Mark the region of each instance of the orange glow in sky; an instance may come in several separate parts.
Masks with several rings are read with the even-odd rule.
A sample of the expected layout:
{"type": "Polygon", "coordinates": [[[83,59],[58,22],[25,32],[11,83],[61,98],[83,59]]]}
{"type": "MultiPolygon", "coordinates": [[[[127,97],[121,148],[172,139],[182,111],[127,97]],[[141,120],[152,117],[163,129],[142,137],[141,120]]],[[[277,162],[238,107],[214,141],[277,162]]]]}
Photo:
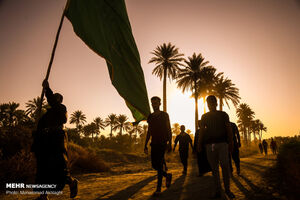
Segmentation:
{"type": "MultiPolygon", "coordinates": [[[[255,113],[255,117],[263,122],[268,129],[264,137],[280,136],[292,136],[300,132],[300,81],[299,77],[300,71],[300,5],[298,0],[274,0],[270,1],[236,0],[180,0],[126,0],[126,5],[132,29],[141,58],[149,97],[156,96],[162,97],[162,82],[156,77],[151,74],[155,64],[147,64],[151,57],[150,52],[163,43],[171,42],[187,57],[195,53],[201,53],[219,72],[223,72],[240,89],[241,103],[247,103],[255,113]]],[[[29,0],[24,1],[12,0],[1,0],[0,5],[0,68],[0,103],[14,101],[21,104],[21,108],[25,109],[26,102],[40,95],[42,89],[41,84],[45,76],[52,48],[59,22],[66,0],[47,1],[29,0]]],[[[88,48],[75,34],[69,21],[65,19],[61,33],[49,81],[53,90],[62,93],[64,97],[64,103],[67,107],[69,115],[76,110],[81,110],[86,114],[88,122],[99,116],[105,119],[109,113],[123,114],[132,117],[123,100],[117,93],[110,82],[107,68],[104,60],[88,48]]],[[[194,102],[189,93],[182,94],[177,88],[174,81],[167,81],[168,103],[168,111],[170,115],[171,123],[185,124],[187,129],[194,131],[194,102]]],[[[231,121],[236,121],[235,109],[232,105],[230,110],[225,106],[225,111],[229,114],[231,121]]],[[[203,112],[202,100],[199,100],[199,118],[203,112]]]]}

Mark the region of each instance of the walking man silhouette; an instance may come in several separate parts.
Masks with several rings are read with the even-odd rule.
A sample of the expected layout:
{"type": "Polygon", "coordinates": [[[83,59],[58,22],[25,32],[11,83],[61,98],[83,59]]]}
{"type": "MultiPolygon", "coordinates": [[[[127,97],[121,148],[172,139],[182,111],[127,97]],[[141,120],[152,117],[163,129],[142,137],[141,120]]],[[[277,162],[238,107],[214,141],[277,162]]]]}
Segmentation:
{"type": "Polygon", "coordinates": [[[263,146],[261,142],[259,142],[259,149],[261,154],[263,154],[263,146]]]}
{"type": "Polygon", "coordinates": [[[46,189],[39,189],[37,190],[43,193],[36,200],[45,200],[49,199],[47,195],[47,191],[52,191],[59,192],[64,188],[65,184],[69,184],[70,190],[70,197],[73,198],[77,195],[78,187],[78,181],[70,176],[68,165],[67,139],[67,135],[63,129],[63,124],[67,123],[67,111],[66,106],[62,104],[63,98],[62,94],[57,93],[53,94],[52,90],[50,89],[48,81],[44,80],[42,85],[49,105],[50,107],[44,115],[40,119],[38,122],[37,129],[33,134],[33,139],[32,150],[36,157],[37,170],[36,175],[36,184],[54,184],[56,188],[46,189]]]}
{"type": "Polygon", "coordinates": [[[266,140],[264,139],[262,142],[263,148],[265,155],[269,154],[268,153],[268,144],[266,140]]]}
{"type": "Polygon", "coordinates": [[[182,124],[180,128],[181,130],[180,134],[176,136],[173,151],[175,151],[176,146],[179,141],[179,153],[181,161],[183,165],[183,174],[187,174],[188,157],[189,149],[189,143],[191,146],[193,150],[192,140],[190,136],[185,132],[185,126],[183,125],[182,124]]]}
{"type": "MultiPolygon", "coordinates": [[[[217,100],[215,96],[211,95],[207,97],[207,101],[209,112],[202,115],[200,126],[200,131],[204,133],[203,137],[201,137],[206,147],[207,158],[212,170],[213,175],[215,184],[215,189],[214,198],[221,198],[221,186],[219,172],[219,162],[221,165],[225,190],[226,195],[230,198],[234,198],[235,196],[230,190],[230,172],[228,150],[232,153],[233,146],[233,142],[232,129],[230,123],[228,114],[222,111],[216,111],[217,104],[217,100]]],[[[202,144],[202,141],[198,143],[202,144]]],[[[200,148],[198,150],[202,151],[200,148]]],[[[199,134],[202,135],[202,133],[199,134]]]]}
{"type": "Polygon", "coordinates": [[[273,154],[277,154],[277,145],[275,139],[274,141],[272,137],[271,139],[270,146],[273,154]]]}
{"type": "Polygon", "coordinates": [[[206,153],[205,146],[203,143],[203,139],[201,139],[203,136],[204,132],[200,130],[201,120],[198,120],[198,127],[199,127],[195,134],[194,143],[194,153],[196,153],[197,158],[198,172],[199,172],[198,176],[201,177],[206,173],[212,170],[208,162],[206,153]],[[199,149],[201,150],[198,150],[199,149]]]}
{"type": "Polygon", "coordinates": [[[172,148],[172,136],[170,123],[169,116],[166,112],[160,111],[161,100],[158,96],[151,97],[151,102],[154,112],[149,115],[147,120],[148,124],[148,130],[145,142],[144,152],[147,154],[148,152],[147,144],[151,137],[151,158],[152,166],[157,172],[157,187],[154,193],[155,196],[159,195],[161,192],[162,181],[163,177],[166,177],[166,188],[170,187],[172,178],[172,174],[166,172],[163,166],[165,161],[164,156],[166,150],[170,151],[172,148]]]}
{"type": "Polygon", "coordinates": [[[240,135],[237,127],[235,123],[231,122],[231,126],[233,135],[233,148],[232,153],[229,153],[229,161],[231,173],[233,172],[232,162],[231,158],[232,158],[235,164],[238,176],[239,174],[240,176],[240,164],[239,149],[241,146],[240,135]]]}

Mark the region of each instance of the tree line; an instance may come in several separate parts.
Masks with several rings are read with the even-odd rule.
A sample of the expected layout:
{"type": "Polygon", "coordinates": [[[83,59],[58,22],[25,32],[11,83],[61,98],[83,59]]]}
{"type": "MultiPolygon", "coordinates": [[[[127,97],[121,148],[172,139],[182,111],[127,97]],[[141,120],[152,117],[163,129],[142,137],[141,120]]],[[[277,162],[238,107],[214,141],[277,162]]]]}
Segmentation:
{"type": "MultiPolygon", "coordinates": [[[[232,81],[221,72],[217,72],[217,69],[206,60],[201,53],[193,53],[191,57],[184,58],[184,54],[179,52],[178,48],[170,43],[165,43],[156,47],[150,54],[155,55],[148,61],[155,64],[152,74],[163,80],[163,110],[167,112],[167,79],[175,80],[178,88],[184,93],[188,91],[192,91],[192,96],[195,100],[195,129],[196,131],[199,117],[198,110],[198,100],[202,98],[205,105],[205,99],[209,95],[215,95],[219,100],[219,110],[223,110],[224,104],[229,107],[230,101],[236,108],[236,114],[238,118],[237,123],[243,138],[247,145],[251,140],[251,134],[255,140],[257,136],[260,141],[263,133],[267,131],[267,129],[260,119],[255,119],[255,113],[247,103],[240,103],[241,98],[239,94],[239,90],[232,81]]],[[[96,117],[92,122],[87,123],[85,114],[80,110],[76,110],[70,116],[70,124],[75,124],[76,129],[67,128],[68,133],[73,140],[83,138],[81,137],[90,138],[94,141],[106,127],[110,129],[109,139],[114,137],[113,133],[116,132],[119,137],[127,133],[130,138],[137,138],[143,136],[147,130],[147,125],[140,126],[140,124],[134,125],[128,121],[128,117],[123,114],[110,114],[104,119],[100,117],[96,117]]],[[[38,118],[38,109],[41,99],[38,97],[30,100],[26,104],[26,110],[19,109],[19,103],[12,102],[0,104],[0,131],[4,134],[10,132],[16,127],[25,127],[28,129],[33,129],[38,118]]],[[[42,104],[42,114],[45,113],[49,106],[44,99],[42,104]]],[[[174,123],[172,128],[174,135],[178,134],[178,123],[174,123]]],[[[105,139],[104,134],[100,138],[105,139]]],[[[206,112],[204,105],[203,112],[206,112]]]]}

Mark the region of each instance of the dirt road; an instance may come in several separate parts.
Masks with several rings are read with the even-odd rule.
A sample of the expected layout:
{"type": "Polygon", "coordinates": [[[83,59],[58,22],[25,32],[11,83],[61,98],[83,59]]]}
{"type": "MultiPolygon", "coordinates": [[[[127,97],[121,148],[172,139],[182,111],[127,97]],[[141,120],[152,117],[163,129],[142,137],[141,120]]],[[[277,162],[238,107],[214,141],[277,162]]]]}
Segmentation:
{"type": "MultiPolygon", "coordinates": [[[[191,157],[187,176],[181,174],[182,169],[180,164],[169,165],[169,170],[173,175],[173,179],[171,187],[167,189],[163,185],[162,194],[158,197],[151,197],[156,188],[156,177],[155,171],[151,170],[150,163],[140,165],[139,172],[135,165],[129,166],[121,173],[116,172],[108,174],[106,173],[84,174],[77,177],[80,182],[78,196],[74,199],[87,200],[124,200],[128,199],[133,200],[153,200],[157,199],[166,200],[187,200],[202,199],[200,200],[210,199],[213,181],[211,173],[208,173],[202,177],[198,177],[195,159],[191,157]]],[[[237,176],[234,170],[231,182],[231,188],[237,199],[261,199],[265,200],[282,199],[276,191],[265,183],[262,178],[262,174],[275,163],[275,156],[272,155],[268,156],[256,155],[251,157],[241,159],[241,175],[237,176]]],[[[9,200],[15,199],[28,200],[36,198],[38,195],[2,195],[0,199],[9,200]]],[[[62,195],[51,195],[49,199],[68,199],[69,193],[69,188],[65,187],[62,195]]]]}

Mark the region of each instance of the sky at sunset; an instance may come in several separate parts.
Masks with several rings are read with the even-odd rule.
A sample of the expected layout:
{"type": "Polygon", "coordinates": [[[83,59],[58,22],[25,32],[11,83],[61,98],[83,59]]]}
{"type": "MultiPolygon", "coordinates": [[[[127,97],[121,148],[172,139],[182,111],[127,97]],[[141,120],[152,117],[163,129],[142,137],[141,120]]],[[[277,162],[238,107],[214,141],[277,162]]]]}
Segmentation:
{"type": "MultiPolygon", "coordinates": [[[[175,45],[186,58],[194,53],[201,53],[210,64],[217,68],[217,72],[223,72],[240,89],[241,103],[247,103],[255,113],[255,119],[260,119],[268,129],[265,138],[276,136],[292,136],[300,133],[300,2],[295,0],[193,0],[126,0],[127,10],[133,33],[140,55],[145,77],[149,98],[155,95],[162,97],[162,81],[151,73],[155,65],[147,63],[152,56],[151,52],[159,45],[170,42],[175,45]]],[[[45,76],[51,52],[59,22],[66,0],[0,0],[0,103],[7,103],[13,101],[19,103],[21,108],[25,110],[25,102],[39,96],[42,90],[41,83],[45,76]]],[[[87,117],[88,123],[98,116],[105,119],[109,113],[126,114],[132,121],[133,119],[124,101],[118,94],[110,81],[105,61],[85,45],[74,33],[71,23],[65,17],[49,80],[50,85],[53,90],[64,94],[64,103],[67,107],[69,116],[76,110],[82,110],[87,117]]],[[[168,112],[172,124],[176,122],[183,124],[194,133],[194,100],[190,98],[190,93],[183,94],[176,86],[175,81],[167,81],[168,112]]],[[[237,121],[235,109],[231,104],[230,109],[225,106],[225,111],[229,114],[231,121],[237,121]]],[[[203,100],[199,100],[199,114],[203,114],[203,100]]]]}

